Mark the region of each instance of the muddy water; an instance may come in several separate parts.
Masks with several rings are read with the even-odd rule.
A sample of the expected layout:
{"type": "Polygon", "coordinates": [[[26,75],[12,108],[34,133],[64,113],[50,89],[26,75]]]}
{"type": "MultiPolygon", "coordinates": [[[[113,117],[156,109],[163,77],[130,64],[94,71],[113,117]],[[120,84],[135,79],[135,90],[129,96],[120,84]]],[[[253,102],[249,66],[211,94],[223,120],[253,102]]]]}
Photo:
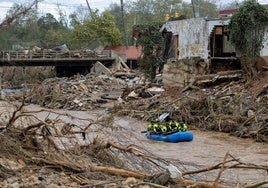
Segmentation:
{"type": "MultiPolygon", "coordinates": [[[[244,163],[252,163],[258,165],[268,165],[268,144],[258,143],[250,139],[245,139],[234,137],[224,133],[206,131],[190,130],[194,135],[194,140],[190,142],[170,143],[149,140],[139,132],[145,129],[146,125],[146,122],[138,121],[131,119],[124,119],[117,120],[118,125],[127,127],[133,135],[132,140],[136,143],[142,145],[154,154],[166,159],[174,159],[179,161],[187,166],[188,170],[197,169],[202,169],[213,166],[223,161],[227,152],[237,159],[244,163]]],[[[238,183],[249,183],[266,181],[268,180],[268,176],[267,172],[247,169],[230,169],[232,170],[227,170],[222,174],[221,179],[225,183],[234,185],[238,183]]],[[[211,181],[215,180],[218,173],[216,170],[209,173],[205,173],[200,175],[192,176],[192,179],[195,179],[211,181]]],[[[191,129],[190,124],[189,127],[191,129]]]]}
{"type": "MultiPolygon", "coordinates": [[[[231,136],[227,134],[214,132],[191,130],[194,135],[194,140],[190,142],[172,143],[160,142],[147,139],[144,134],[140,132],[146,128],[147,122],[137,120],[129,118],[115,117],[111,128],[107,128],[105,124],[101,128],[109,131],[103,131],[103,135],[92,131],[87,134],[87,141],[82,141],[82,136],[78,138],[79,142],[82,143],[90,142],[90,139],[96,136],[102,137],[105,139],[112,140],[123,145],[134,144],[145,148],[153,154],[161,157],[165,159],[174,159],[187,166],[188,170],[201,169],[213,166],[223,161],[225,154],[228,152],[237,159],[244,163],[253,163],[257,165],[263,165],[268,166],[268,144],[258,143],[249,139],[243,139],[231,136]]],[[[228,169],[222,174],[221,179],[223,182],[234,185],[237,183],[247,183],[267,181],[268,179],[267,172],[247,169],[228,169]]],[[[82,127],[87,126],[91,119],[97,119],[108,114],[106,111],[85,112],[71,111],[64,111],[58,110],[57,113],[65,114],[69,114],[80,118],[80,120],[66,116],[53,113],[43,112],[38,113],[38,118],[43,119],[48,117],[51,119],[59,118],[71,123],[74,123],[82,127]]],[[[207,180],[214,181],[219,171],[213,171],[208,173],[204,173],[200,175],[191,176],[192,179],[199,180],[207,180]]],[[[28,110],[40,110],[40,107],[33,105],[27,107],[28,110]]],[[[189,127],[191,129],[190,124],[189,127]]]]}

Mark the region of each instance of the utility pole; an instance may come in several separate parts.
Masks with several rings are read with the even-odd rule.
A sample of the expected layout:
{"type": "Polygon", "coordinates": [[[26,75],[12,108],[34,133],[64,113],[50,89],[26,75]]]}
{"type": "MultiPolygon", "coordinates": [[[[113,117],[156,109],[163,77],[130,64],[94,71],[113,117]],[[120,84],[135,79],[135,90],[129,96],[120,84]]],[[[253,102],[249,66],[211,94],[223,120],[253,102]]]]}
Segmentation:
{"type": "Polygon", "coordinates": [[[0,99],[3,99],[4,98],[4,94],[2,90],[2,83],[3,71],[3,67],[0,67],[0,99]]]}
{"type": "Polygon", "coordinates": [[[37,12],[38,9],[38,0],[35,0],[35,8],[37,12]]]}
{"type": "Polygon", "coordinates": [[[122,21],[124,31],[125,45],[128,50],[128,42],[126,28],[124,14],[123,0],[121,0],[121,7],[122,21]]]}
{"type": "Polygon", "coordinates": [[[88,0],[86,0],[87,5],[90,13],[90,17],[92,17],[92,11],[90,6],[88,0]]]}
{"type": "Polygon", "coordinates": [[[191,0],[191,2],[193,10],[194,16],[195,18],[199,18],[200,16],[200,0],[191,0]]]}

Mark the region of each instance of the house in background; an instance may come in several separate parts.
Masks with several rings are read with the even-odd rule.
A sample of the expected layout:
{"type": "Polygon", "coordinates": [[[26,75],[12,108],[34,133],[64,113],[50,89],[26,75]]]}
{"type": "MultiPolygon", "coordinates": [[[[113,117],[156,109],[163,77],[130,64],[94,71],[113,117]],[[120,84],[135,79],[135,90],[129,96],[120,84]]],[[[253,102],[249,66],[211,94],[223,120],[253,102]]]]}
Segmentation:
{"type": "Polygon", "coordinates": [[[105,50],[110,50],[114,51],[119,54],[123,54],[125,56],[125,60],[124,60],[131,69],[133,69],[137,68],[137,63],[138,59],[142,56],[142,47],[140,46],[108,46],[103,49],[105,50]]]}
{"type": "Polygon", "coordinates": [[[220,10],[219,13],[219,18],[225,18],[223,17],[227,18],[230,18],[233,14],[237,12],[238,9],[236,8],[232,8],[234,9],[230,9],[220,10]]]}

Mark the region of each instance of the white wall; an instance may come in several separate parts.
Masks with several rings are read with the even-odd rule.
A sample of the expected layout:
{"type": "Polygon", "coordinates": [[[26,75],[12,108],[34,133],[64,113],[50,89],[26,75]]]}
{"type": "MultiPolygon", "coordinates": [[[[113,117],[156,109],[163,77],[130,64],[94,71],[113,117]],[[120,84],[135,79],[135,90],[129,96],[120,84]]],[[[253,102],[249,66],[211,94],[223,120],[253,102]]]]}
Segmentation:
{"type": "Polygon", "coordinates": [[[178,49],[177,49],[179,52],[178,59],[184,59],[192,57],[200,57],[204,59],[208,59],[208,31],[206,22],[204,18],[191,18],[193,19],[180,20],[168,22],[164,24],[161,30],[165,29],[164,28],[168,31],[173,33],[173,35],[178,35],[178,49]]]}
{"type": "MultiPolygon", "coordinates": [[[[230,19],[222,19],[206,20],[203,18],[194,18],[190,19],[180,20],[175,21],[171,21],[166,23],[162,26],[161,31],[165,29],[169,32],[173,32],[173,35],[178,35],[178,48],[179,54],[178,59],[186,59],[192,57],[200,57],[205,60],[207,60],[209,51],[208,46],[209,39],[210,35],[214,28],[214,26],[227,25],[229,24],[230,19]]],[[[266,26],[264,40],[264,47],[261,52],[261,56],[268,56],[268,26],[266,26]]]]}
{"type": "Polygon", "coordinates": [[[264,42],[263,43],[264,47],[261,52],[260,55],[263,56],[268,56],[268,27],[267,25],[265,29],[264,42]]]}

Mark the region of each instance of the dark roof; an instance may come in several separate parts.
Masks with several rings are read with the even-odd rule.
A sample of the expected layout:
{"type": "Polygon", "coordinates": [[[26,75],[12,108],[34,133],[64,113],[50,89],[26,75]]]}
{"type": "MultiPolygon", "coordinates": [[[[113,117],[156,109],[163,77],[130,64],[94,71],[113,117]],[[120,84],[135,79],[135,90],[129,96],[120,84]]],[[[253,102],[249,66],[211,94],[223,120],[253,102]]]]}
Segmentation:
{"type": "Polygon", "coordinates": [[[234,14],[236,11],[237,13],[237,10],[239,9],[236,8],[232,9],[220,10],[219,13],[221,15],[225,15],[234,14]]]}
{"type": "Polygon", "coordinates": [[[127,46],[129,47],[123,46],[108,46],[104,48],[106,49],[104,50],[112,50],[122,54],[125,54],[128,61],[129,60],[137,60],[142,54],[142,47],[140,46],[127,46]]]}

